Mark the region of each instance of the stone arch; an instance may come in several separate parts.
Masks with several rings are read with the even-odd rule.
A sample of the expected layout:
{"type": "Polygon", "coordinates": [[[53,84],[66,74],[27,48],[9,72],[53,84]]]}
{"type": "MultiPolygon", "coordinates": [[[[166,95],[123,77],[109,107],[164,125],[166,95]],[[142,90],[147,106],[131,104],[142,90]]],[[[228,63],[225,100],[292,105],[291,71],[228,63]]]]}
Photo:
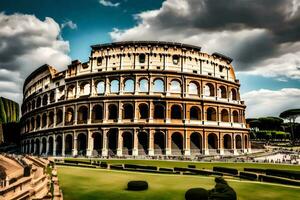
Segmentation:
{"type": "Polygon", "coordinates": [[[48,155],[53,155],[53,151],[54,143],[53,138],[51,135],[48,139],[48,155]]]}
{"type": "Polygon", "coordinates": [[[224,99],[227,98],[227,91],[225,87],[226,86],[220,86],[219,89],[219,97],[224,99]]]}
{"type": "Polygon", "coordinates": [[[123,140],[122,151],[123,155],[132,155],[133,143],[133,136],[131,132],[125,131],[127,132],[123,132],[122,135],[122,142],[123,140]]]}
{"type": "Polygon", "coordinates": [[[41,154],[46,154],[47,152],[46,153],[47,147],[47,140],[44,136],[42,139],[42,149],[41,154]]]}
{"type": "Polygon", "coordinates": [[[35,129],[35,120],[33,116],[30,121],[30,129],[31,131],[35,129]]]}
{"type": "Polygon", "coordinates": [[[41,96],[37,97],[36,106],[38,109],[41,105],[41,97],[39,97],[41,96]]]}
{"type": "Polygon", "coordinates": [[[229,134],[225,134],[223,137],[223,143],[224,149],[232,149],[232,140],[230,135],[229,134]]]}
{"type": "Polygon", "coordinates": [[[139,92],[148,92],[149,91],[149,87],[148,89],[149,85],[149,82],[147,78],[141,78],[139,81],[139,92]]]}
{"type": "Polygon", "coordinates": [[[190,148],[192,156],[194,154],[200,154],[202,151],[202,136],[201,134],[197,132],[193,132],[190,136],[190,148]]]}
{"type": "Polygon", "coordinates": [[[40,115],[37,115],[36,120],[36,127],[37,129],[41,127],[41,119],[40,115]]]}
{"type": "Polygon", "coordinates": [[[48,103],[48,96],[46,93],[43,97],[42,104],[44,106],[46,106],[48,103]]]}
{"type": "Polygon", "coordinates": [[[164,154],[165,150],[165,137],[164,133],[157,131],[159,132],[155,132],[154,137],[154,153],[159,155],[164,154]]]}
{"type": "Polygon", "coordinates": [[[62,155],[62,137],[63,136],[60,135],[56,136],[56,155],[62,155]]]}
{"type": "Polygon", "coordinates": [[[149,117],[149,109],[147,104],[146,103],[142,103],[140,104],[139,105],[139,118],[142,119],[148,119],[149,117]]]}
{"type": "Polygon", "coordinates": [[[236,145],[236,149],[242,149],[242,139],[240,135],[236,135],[235,139],[236,145]]]}
{"type": "Polygon", "coordinates": [[[70,85],[67,90],[67,94],[68,98],[74,98],[75,96],[75,86],[74,85],[70,85]]]}
{"type": "Polygon", "coordinates": [[[102,120],[103,120],[103,109],[101,105],[95,105],[92,110],[92,122],[98,122],[102,120]]]}
{"type": "Polygon", "coordinates": [[[112,156],[116,154],[117,153],[118,137],[118,129],[110,129],[107,134],[108,134],[107,138],[108,138],[107,142],[108,142],[107,148],[108,146],[108,152],[110,156],[112,156]]]}
{"type": "Polygon", "coordinates": [[[138,135],[138,155],[147,155],[148,153],[148,136],[146,132],[139,132],[138,135]]]}
{"type": "Polygon", "coordinates": [[[116,120],[114,121],[118,120],[118,109],[116,105],[114,104],[110,104],[108,107],[108,119],[111,120],[116,120]]]}
{"type": "Polygon", "coordinates": [[[40,153],[40,147],[41,149],[40,144],[40,140],[38,137],[35,141],[35,148],[36,146],[34,154],[35,153],[37,155],[41,154],[40,153]]]}
{"type": "Polygon", "coordinates": [[[51,103],[55,102],[55,95],[54,91],[51,91],[49,96],[50,102],[51,103]]]}
{"type": "Polygon", "coordinates": [[[192,106],[190,109],[190,120],[200,120],[201,118],[201,109],[200,111],[199,107],[195,106],[192,106]]]}
{"type": "Polygon", "coordinates": [[[233,121],[235,123],[239,123],[239,115],[237,111],[235,109],[232,113],[233,121]]]}
{"type": "Polygon", "coordinates": [[[67,134],[65,137],[65,155],[72,155],[73,145],[73,138],[72,134],[67,134]]]}
{"type": "Polygon", "coordinates": [[[218,136],[214,133],[210,133],[208,136],[208,148],[211,149],[218,149],[218,136]]]}
{"type": "Polygon", "coordinates": [[[61,122],[62,124],[63,118],[63,111],[60,109],[58,109],[56,113],[56,125],[60,124],[61,122]]]}
{"type": "Polygon", "coordinates": [[[92,135],[93,141],[93,150],[92,155],[95,156],[101,155],[101,152],[103,147],[102,143],[103,144],[102,140],[103,136],[102,138],[102,133],[98,132],[94,132],[92,135]]]}
{"type": "Polygon", "coordinates": [[[153,90],[154,92],[158,92],[160,93],[165,92],[165,85],[163,80],[159,78],[156,78],[153,82],[153,90]]]}
{"type": "Polygon", "coordinates": [[[237,100],[237,93],[236,89],[232,88],[231,91],[231,99],[233,100],[237,100]]]}
{"type": "Polygon", "coordinates": [[[154,119],[164,119],[165,117],[165,106],[161,104],[155,104],[154,107],[154,119]]]}
{"type": "Polygon", "coordinates": [[[83,105],[84,106],[80,106],[78,110],[78,124],[86,124],[88,120],[88,114],[89,116],[88,107],[83,105]]]}
{"type": "Polygon", "coordinates": [[[96,84],[96,88],[97,94],[104,94],[105,90],[105,85],[104,81],[100,80],[102,81],[100,81],[97,83],[96,84]]]}
{"type": "Polygon", "coordinates": [[[33,99],[31,105],[31,107],[29,105],[28,108],[29,110],[31,108],[33,110],[35,109],[36,103],[34,99],[33,99]]]}
{"type": "Polygon", "coordinates": [[[88,82],[84,82],[80,84],[80,95],[83,96],[91,94],[90,93],[90,83],[88,82]]]}
{"type": "Polygon", "coordinates": [[[125,78],[124,85],[124,92],[127,93],[133,93],[135,88],[134,84],[134,80],[131,78],[127,78],[126,80],[125,78]]]}
{"type": "Polygon", "coordinates": [[[207,83],[205,86],[205,91],[204,92],[205,96],[211,97],[215,96],[215,92],[214,85],[210,83],[207,83]]]}
{"type": "Polygon", "coordinates": [[[227,109],[222,109],[221,114],[221,121],[224,122],[229,122],[229,113],[227,109]]]}
{"type": "Polygon", "coordinates": [[[87,137],[85,133],[81,133],[77,135],[77,147],[78,155],[84,156],[86,155],[87,143],[87,137]]]}
{"type": "Polygon", "coordinates": [[[31,147],[31,153],[33,154],[35,151],[35,144],[34,139],[31,139],[31,145],[30,143],[31,147]]]}
{"type": "Polygon", "coordinates": [[[189,84],[188,90],[189,88],[189,94],[192,95],[199,95],[199,84],[197,82],[191,81],[189,84]]]}
{"type": "Polygon", "coordinates": [[[42,126],[44,129],[47,125],[47,114],[45,113],[43,113],[42,118],[42,126]]]}
{"type": "Polygon", "coordinates": [[[66,124],[68,125],[73,124],[74,120],[74,109],[70,107],[66,109],[65,120],[66,120],[66,124]]]}
{"type": "Polygon", "coordinates": [[[171,110],[171,119],[182,119],[183,115],[182,111],[182,107],[179,105],[172,105],[171,110]]]}
{"type": "Polygon", "coordinates": [[[181,82],[179,80],[175,79],[173,79],[170,83],[170,92],[175,93],[181,93],[181,87],[182,89],[181,85],[181,82]]]}
{"type": "Polygon", "coordinates": [[[52,111],[49,112],[49,118],[48,116],[49,121],[48,126],[50,126],[54,124],[54,112],[52,111]]]}
{"type": "Polygon", "coordinates": [[[124,104],[123,105],[123,119],[128,119],[133,120],[134,116],[134,108],[132,104],[130,103],[126,103],[124,104]]]}
{"type": "Polygon", "coordinates": [[[216,115],[217,117],[215,108],[211,107],[210,107],[208,108],[207,109],[206,117],[207,121],[216,121],[217,120],[216,115]]]}
{"type": "Polygon", "coordinates": [[[172,155],[183,155],[183,137],[181,133],[177,132],[176,132],[172,134],[171,139],[171,149],[172,155]]]}
{"type": "Polygon", "coordinates": [[[114,79],[110,81],[110,93],[118,93],[119,91],[119,80],[115,79],[114,79]]]}
{"type": "Polygon", "coordinates": [[[244,141],[245,147],[243,148],[248,149],[248,136],[246,134],[244,137],[244,141]]]}

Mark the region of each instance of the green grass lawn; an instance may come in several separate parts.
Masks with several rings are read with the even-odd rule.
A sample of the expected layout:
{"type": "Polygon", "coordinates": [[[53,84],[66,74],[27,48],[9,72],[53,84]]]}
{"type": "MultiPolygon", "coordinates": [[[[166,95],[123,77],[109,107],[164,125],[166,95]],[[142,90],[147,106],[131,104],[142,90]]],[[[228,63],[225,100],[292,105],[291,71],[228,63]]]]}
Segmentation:
{"type": "MultiPolygon", "coordinates": [[[[147,165],[151,165],[161,167],[173,168],[174,167],[186,167],[190,164],[196,165],[196,167],[200,169],[203,168],[207,169],[211,169],[215,166],[230,167],[237,169],[242,172],[245,167],[249,168],[250,167],[254,168],[271,169],[278,169],[295,170],[299,170],[300,172],[300,165],[286,165],[275,164],[253,163],[240,163],[208,162],[194,162],[176,161],[172,161],[150,160],[127,160],[109,159],[111,160],[99,160],[101,161],[107,162],[109,164],[134,164],[147,165]]],[[[89,159],[84,159],[76,158],[78,159],[71,158],[65,159],[67,160],[82,160],[89,161],[89,159]]],[[[94,160],[98,160],[100,159],[92,159],[94,160]]]]}
{"type": "MultiPolygon", "coordinates": [[[[58,166],[58,176],[65,200],[154,200],[184,200],[184,194],[189,188],[198,187],[209,189],[214,188],[214,178],[201,176],[177,175],[154,174],[133,172],[118,171],[64,166],[58,166]],[[131,180],[146,180],[149,184],[149,190],[136,192],[126,190],[127,183],[131,180]]],[[[239,200],[278,200],[284,199],[289,200],[299,199],[300,193],[300,187],[296,187],[273,184],[246,181],[232,180],[228,179],[229,185],[232,186],[237,193],[239,200]]],[[[209,164],[203,165],[196,164],[199,166],[205,166],[209,168],[209,164]]],[[[166,166],[169,162],[165,164],[162,162],[159,163],[166,166]]],[[[229,165],[237,168],[236,164],[229,165]]],[[[248,164],[243,165],[239,165],[239,167],[244,167],[248,164]]],[[[140,164],[144,164],[145,161],[140,163],[140,164]]],[[[171,167],[170,165],[165,167],[171,167]]]]}

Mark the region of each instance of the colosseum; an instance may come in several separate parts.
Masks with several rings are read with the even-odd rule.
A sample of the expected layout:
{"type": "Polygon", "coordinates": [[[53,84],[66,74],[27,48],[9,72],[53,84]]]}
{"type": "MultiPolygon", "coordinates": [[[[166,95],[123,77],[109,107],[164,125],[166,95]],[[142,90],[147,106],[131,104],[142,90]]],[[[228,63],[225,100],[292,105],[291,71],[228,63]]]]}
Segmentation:
{"type": "Polygon", "coordinates": [[[77,60],[73,61],[65,71],[58,71],[53,67],[46,64],[40,67],[27,77],[24,84],[23,93],[22,116],[21,120],[22,152],[40,155],[67,156],[178,156],[237,155],[250,152],[249,131],[246,126],[245,117],[245,103],[240,99],[239,90],[240,84],[231,65],[232,59],[219,53],[208,54],[201,51],[201,47],[179,43],[150,41],[129,41],[95,45],[91,46],[91,53],[88,62],[82,63],[77,60]]]}

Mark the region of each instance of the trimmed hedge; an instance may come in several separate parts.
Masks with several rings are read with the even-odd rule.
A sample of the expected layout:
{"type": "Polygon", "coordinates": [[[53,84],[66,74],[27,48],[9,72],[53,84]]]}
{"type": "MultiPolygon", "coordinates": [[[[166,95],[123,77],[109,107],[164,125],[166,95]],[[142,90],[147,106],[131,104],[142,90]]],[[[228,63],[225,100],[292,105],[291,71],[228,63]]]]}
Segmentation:
{"type": "Polygon", "coordinates": [[[238,174],[238,170],[233,168],[219,167],[213,167],[213,171],[221,172],[230,174],[237,175],[238,174]]]}
{"type": "Polygon", "coordinates": [[[202,188],[192,188],[188,190],[185,194],[185,199],[188,200],[195,200],[204,199],[208,199],[209,194],[207,190],[202,188]]]}
{"type": "Polygon", "coordinates": [[[276,176],[288,178],[293,179],[300,180],[300,171],[287,170],[271,169],[266,169],[266,175],[276,176]]]}
{"type": "Polygon", "coordinates": [[[196,168],[196,165],[188,165],[188,168],[196,168]]]}
{"type": "Polygon", "coordinates": [[[153,170],[157,170],[158,169],[157,166],[150,166],[140,165],[128,164],[124,164],[124,168],[135,169],[142,169],[153,170]]]}
{"type": "Polygon", "coordinates": [[[129,181],[127,185],[127,190],[136,191],[147,190],[148,188],[148,183],[145,181],[129,181]]]}
{"type": "Polygon", "coordinates": [[[265,174],[266,172],[266,170],[265,169],[255,168],[244,168],[244,171],[254,172],[258,173],[262,173],[265,174]]]}
{"type": "Polygon", "coordinates": [[[159,171],[169,172],[173,172],[174,170],[171,168],[159,168],[159,171]]]}
{"type": "Polygon", "coordinates": [[[122,165],[120,164],[116,165],[110,165],[110,169],[123,170],[124,169],[122,165]]]}
{"type": "Polygon", "coordinates": [[[197,175],[203,175],[207,176],[212,175],[223,176],[223,173],[214,171],[203,170],[197,169],[186,168],[174,167],[174,171],[183,172],[185,173],[183,174],[187,174],[191,173],[197,175]]]}
{"type": "Polygon", "coordinates": [[[101,162],[100,165],[101,168],[107,168],[108,166],[109,165],[105,162],[101,162]]]}
{"type": "Polygon", "coordinates": [[[265,182],[277,183],[289,185],[300,186],[300,181],[293,180],[279,177],[264,175],[259,175],[259,180],[265,182]]]}
{"type": "Polygon", "coordinates": [[[240,178],[251,180],[257,180],[257,176],[258,178],[257,174],[248,172],[240,172],[239,177],[240,175],[240,178]]]}

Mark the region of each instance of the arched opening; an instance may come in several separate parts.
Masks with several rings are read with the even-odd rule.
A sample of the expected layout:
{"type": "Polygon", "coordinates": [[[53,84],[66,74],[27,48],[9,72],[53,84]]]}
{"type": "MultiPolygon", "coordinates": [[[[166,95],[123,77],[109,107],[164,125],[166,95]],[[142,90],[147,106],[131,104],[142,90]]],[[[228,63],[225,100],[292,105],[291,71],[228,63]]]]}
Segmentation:
{"type": "Polygon", "coordinates": [[[85,134],[81,133],[77,136],[77,145],[78,155],[84,156],[86,155],[87,143],[87,136],[85,134]]]}
{"type": "Polygon", "coordinates": [[[56,113],[56,125],[60,124],[61,122],[62,124],[63,118],[63,113],[61,109],[58,109],[56,113]]]}
{"type": "Polygon", "coordinates": [[[238,113],[237,111],[233,111],[232,113],[233,117],[233,121],[234,123],[238,123],[239,122],[239,118],[238,113]]]}
{"type": "Polygon", "coordinates": [[[134,112],[133,105],[128,103],[129,104],[124,104],[123,107],[123,119],[129,119],[133,120],[134,116],[134,112]]]}
{"type": "Polygon", "coordinates": [[[122,135],[123,142],[123,146],[122,151],[123,155],[132,155],[133,142],[133,138],[131,133],[129,132],[124,132],[122,135]]]}
{"type": "Polygon", "coordinates": [[[149,117],[149,112],[148,105],[146,104],[140,104],[139,107],[139,113],[140,119],[148,119],[149,117]]]}
{"type": "Polygon", "coordinates": [[[144,78],[142,79],[140,79],[139,84],[139,92],[148,92],[148,80],[144,78]]]}
{"type": "Polygon", "coordinates": [[[216,110],[214,108],[210,107],[207,109],[207,121],[216,121],[216,110]]]}
{"type": "Polygon", "coordinates": [[[53,155],[53,150],[54,144],[53,137],[49,137],[48,140],[48,144],[49,146],[48,151],[48,155],[53,155]]]}
{"type": "Polygon", "coordinates": [[[50,94],[50,103],[51,103],[55,102],[55,95],[54,91],[51,91],[50,94]]]}
{"type": "Polygon", "coordinates": [[[224,86],[220,86],[219,91],[219,97],[222,98],[227,98],[227,92],[225,87],[224,86]]]}
{"type": "MultiPolygon", "coordinates": [[[[32,110],[35,109],[36,104],[35,100],[33,100],[31,106],[32,110]]],[[[29,104],[28,109],[30,109],[30,105],[29,104]]]]}
{"type": "Polygon", "coordinates": [[[43,138],[42,141],[42,150],[41,154],[46,154],[46,148],[47,142],[46,138],[43,138]]]}
{"type": "Polygon", "coordinates": [[[160,92],[161,93],[165,91],[164,83],[163,80],[159,79],[155,79],[153,83],[154,83],[153,87],[153,91],[156,92],[160,92]]]}
{"type": "Polygon", "coordinates": [[[205,86],[205,93],[204,91],[205,96],[206,96],[210,97],[215,96],[214,90],[214,86],[210,83],[207,83],[205,86]]]}
{"type": "Polygon", "coordinates": [[[44,107],[45,106],[48,104],[48,96],[46,93],[43,97],[42,103],[44,107]]]}
{"type": "Polygon", "coordinates": [[[73,136],[71,134],[67,134],[69,135],[66,135],[65,142],[65,155],[72,155],[73,143],[73,136]]]}
{"type": "Polygon", "coordinates": [[[31,153],[33,154],[35,151],[35,143],[33,139],[31,141],[31,153]]]}
{"type": "Polygon", "coordinates": [[[81,106],[78,111],[78,124],[86,124],[88,119],[88,108],[85,106],[81,106]]]}
{"type": "Polygon", "coordinates": [[[69,85],[67,92],[68,98],[74,98],[75,96],[75,86],[71,85],[70,87],[69,85]]]}
{"type": "Polygon", "coordinates": [[[221,112],[221,121],[224,122],[229,122],[229,114],[227,110],[225,109],[224,108],[221,112]]]}
{"type": "Polygon", "coordinates": [[[148,153],[147,154],[148,150],[148,137],[146,132],[139,132],[138,135],[138,155],[147,155],[148,153]]]}
{"type": "Polygon", "coordinates": [[[182,119],[182,111],[181,106],[177,105],[173,105],[171,108],[171,119],[182,119]]]}
{"type": "Polygon", "coordinates": [[[114,104],[110,104],[108,108],[109,112],[108,114],[109,120],[115,120],[115,122],[118,118],[118,109],[116,105],[114,104]]]}
{"type": "Polygon", "coordinates": [[[49,114],[49,125],[47,126],[50,126],[54,124],[54,113],[52,110],[49,114]]]}
{"type": "Polygon", "coordinates": [[[61,137],[60,135],[56,137],[56,155],[62,155],[62,135],[61,137]]]}
{"type": "Polygon", "coordinates": [[[183,155],[183,138],[181,134],[177,132],[172,134],[171,149],[172,155],[183,155]]]}
{"type": "Polygon", "coordinates": [[[163,133],[161,132],[155,132],[154,137],[154,152],[156,155],[160,155],[164,154],[165,150],[165,138],[163,133]]]}
{"type": "Polygon", "coordinates": [[[36,104],[37,104],[36,106],[38,109],[41,105],[41,97],[38,97],[37,100],[36,104]]]}
{"type": "Polygon", "coordinates": [[[110,129],[108,133],[107,132],[108,136],[108,152],[109,156],[112,156],[116,154],[117,150],[118,134],[118,130],[116,129],[110,129]]]}
{"type": "Polygon", "coordinates": [[[208,148],[211,149],[218,149],[218,138],[216,134],[212,133],[211,132],[208,136],[208,148]]]}
{"type": "Polygon", "coordinates": [[[224,136],[223,141],[224,149],[232,149],[231,142],[231,136],[227,134],[225,135],[224,136]]]}
{"type": "Polygon", "coordinates": [[[40,154],[40,141],[41,140],[37,139],[35,141],[36,150],[35,148],[35,154],[38,155],[40,154]]]}
{"type": "Polygon", "coordinates": [[[245,142],[244,140],[245,144],[245,149],[248,149],[248,138],[245,134],[245,138],[244,136],[245,140],[244,138],[245,142]]]}
{"type": "Polygon", "coordinates": [[[97,89],[96,87],[97,91],[97,94],[104,94],[105,90],[105,86],[104,81],[99,81],[97,84],[97,89]]]}
{"type": "Polygon", "coordinates": [[[138,56],[139,60],[139,63],[145,63],[146,57],[146,55],[144,54],[139,54],[139,58],[138,56]]]}
{"type": "Polygon", "coordinates": [[[92,114],[92,122],[100,122],[103,118],[103,110],[101,105],[96,105],[93,107],[92,114]]]}
{"type": "Polygon", "coordinates": [[[36,118],[36,127],[37,129],[40,128],[41,124],[41,118],[39,114],[36,118]]]}
{"type": "Polygon", "coordinates": [[[35,121],[33,116],[31,119],[31,131],[34,130],[35,126],[35,121]]]}
{"type": "Polygon", "coordinates": [[[74,120],[74,112],[73,108],[67,108],[65,116],[66,120],[65,118],[66,121],[66,124],[69,125],[73,124],[74,120]]]}
{"type": "Polygon", "coordinates": [[[193,105],[190,109],[190,120],[199,120],[201,119],[200,115],[201,117],[200,109],[198,107],[194,106],[193,105]]]}
{"type": "Polygon", "coordinates": [[[199,92],[198,88],[198,85],[196,83],[192,82],[190,82],[189,85],[189,94],[192,95],[197,95],[199,94],[198,90],[199,92]]]}
{"type": "Polygon", "coordinates": [[[119,81],[117,80],[112,80],[110,83],[110,93],[118,93],[119,91],[119,81]]]}
{"type": "Polygon", "coordinates": [[[237,93],[235,89],[231,89],[231,99],[233,100],[237,100],[237,93]]]}
{"type": "Polygon", "coordinates": [[[172,80],[171,83],[170,87],[170,91],[173,93],[181,93],[181,83],[180,82],[176,80],[172,80]]]}
{"type": "Polygon", "coordinates": [[[134,80],[132,79],[127,79],[124,83],[124,92],[127,93],[133,93],[134,91],[134,80]]]}
{"type": "Polygon", "coordinates": [[[80,94],[81,96],[85,96],[90,94],[90,83],[85,82],[81,84],[80,87],[80,94]]]}
{"type": "Polygon", "coordinates": [[[236,135],[235,142],[236,140],[236,149],[242,149],[242,139],[240,135],[236,135]]]}
{"type": "Polygon", "coordinates": [[[92,155],[95,156],[101,155],[101,151],[103,147],[102,146],[103,142],[102,141],[102,134],[98,132],[94,132],[96,133],[93,133],[92,138],[93,136],[93,150],[92,155]]]}
{"type": "Polygon", "coordinates": [[[193,155],[197,154],[201,154],[202,148],[202,137],[200,133],[195,132],[190,135],[190,146],[191,154],[193,155]]]}
{"type": "Polygon", "coordinates": [[[164,119],[165,117],[165,106],[160,104],[155,104],[154,109],[154,119],[164,119]]]}
{"type": "Polygon", "coordinates": [[[43,128],[47,126],[47,115],[45,112],[42,116],[42,126],[43,128]]]}

